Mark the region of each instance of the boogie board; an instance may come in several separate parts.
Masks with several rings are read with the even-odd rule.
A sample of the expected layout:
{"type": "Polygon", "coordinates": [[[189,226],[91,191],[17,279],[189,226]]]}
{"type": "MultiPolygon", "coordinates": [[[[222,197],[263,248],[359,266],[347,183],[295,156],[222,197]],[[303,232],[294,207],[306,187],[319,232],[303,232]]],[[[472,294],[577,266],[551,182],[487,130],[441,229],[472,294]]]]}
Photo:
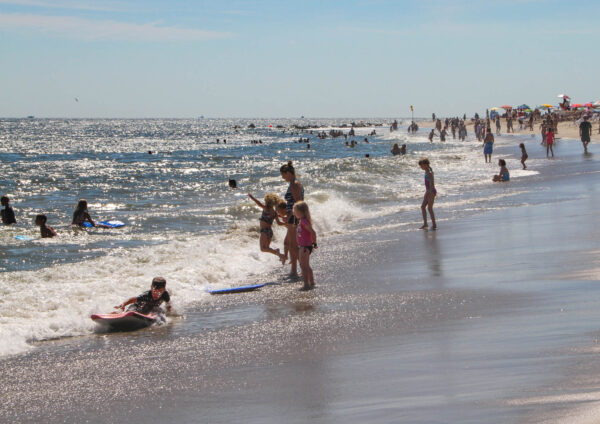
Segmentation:
{"type": "Polygon", "coordinates": [[[252,291],[260,288],[265,286],[265,284],[255,284],[257,285],[252,285],[236,287],[212,290],[210,289],[206,290],[211,294],[213,295],[224,294],[228,294],[235,293],[252,291]]]}
{"type": "Polygon", "coordinates": [[[35,239],[36,238],[31,236],[25,235],[17,235],[13,237],[17,240],[24,241],[30,241],[35,239]]]}
{"type": "Polygon", "coordinates": [[[91,315],[91,319],[100,325],[110,330],[123,331],[128,331],[135,330],[147,327],[156,322],[159,317],[158,315],[152,314],[145,315],[134,311],[125,312],[114,314],[95,314],[91,315]]]}
{"type": "MultiPolygon", "coordinates": [[[[126,224],[122,222],[117,220],[113,220],[109,221],[100,221],[96,222],[96,227],[105,228],[120,228],[122,227],[126,224]]],[[[88,228],[92,228],[92,224],[87,221],[83,223],[83,227],[88,228]]]]}

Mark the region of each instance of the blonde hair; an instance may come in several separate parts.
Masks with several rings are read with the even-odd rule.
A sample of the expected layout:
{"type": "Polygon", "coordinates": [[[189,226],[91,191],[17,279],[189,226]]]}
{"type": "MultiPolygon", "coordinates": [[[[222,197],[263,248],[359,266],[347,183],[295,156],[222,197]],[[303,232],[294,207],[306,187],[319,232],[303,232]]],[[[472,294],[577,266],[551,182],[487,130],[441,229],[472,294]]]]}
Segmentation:
{"type": "Polygon", "coordinates": [[[312,226],[312,221],[310,213],[308,204],[304,201],[299,201],[294,204],[293,209],[298,211],[302,213],[304,216],[309,222],[312,226]]]}
{"type": "Polygon", "coordinates": [[[265,205],[270,208],[275,207],[282,199],[275,193],[270,192],[272,193],[267,193],[264,197],[265,205]]]}

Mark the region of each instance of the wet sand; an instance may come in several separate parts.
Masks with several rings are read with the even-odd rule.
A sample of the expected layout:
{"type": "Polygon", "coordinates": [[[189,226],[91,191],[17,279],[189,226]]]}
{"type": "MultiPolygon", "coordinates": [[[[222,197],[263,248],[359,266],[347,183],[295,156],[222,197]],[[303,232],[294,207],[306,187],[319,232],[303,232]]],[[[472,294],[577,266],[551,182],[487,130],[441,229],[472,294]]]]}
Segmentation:
{"type": "Polygon", "coordinates": [[[384,231],[323,239],[313,262],[318,289],[307,293],[298,292],[299,283],[290,283],[273,274],[267,280],[273,284],[257,292],[237,296],[215,297],[212,302],[187,311],[184,319],[175,319],[167,326],[133,333],[105,334],[42,343],[30,353],[0,360],[0,422],[189,422],[224,423],[453,422],[472,423],[544,422],[568,414],[594,414],[588,399],[599,400],[600,380],[589,376],[598,375],[600,364],[595,358],[600,329],[597,241],[600,233],[598,167],[593,157],[580,155],[574,142],[560,146],[561,158],[537,177],[508,183],[533,185],[537,190],[517,206],[451,220],[440,215],[440,231],[384,231]],[[540,204],[526,206],[533,196],[540,204]]]}

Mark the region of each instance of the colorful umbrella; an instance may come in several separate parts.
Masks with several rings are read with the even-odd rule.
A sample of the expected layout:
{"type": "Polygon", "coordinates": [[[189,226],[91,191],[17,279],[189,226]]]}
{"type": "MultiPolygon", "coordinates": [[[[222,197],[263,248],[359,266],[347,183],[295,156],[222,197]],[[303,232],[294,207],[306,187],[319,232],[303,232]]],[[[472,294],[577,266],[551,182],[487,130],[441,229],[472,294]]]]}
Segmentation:
{"type": "Polygon", "coordinates": [[[586,107],[594,107],[594,105],[590,102],[586,103],[583,105],[586,107]]]}
{"type": "Polygon", "coordinates": [[[513,107],[509,105],[504,105],[500,107],[507,110],[511,110],[513,107]]]}
{"type": "Polygon", "coordinates": [[[571,99],[569,98],[571,97],[565,94],[560,94],[556,96],[559,98],[567,99],[571,99]]]}
{"type": "Polygon", "coordinates": [[[538,106],[537,105],[537,109],[541,109],[546,108],[544,109],[552,108],[553,106],[549,104],[543,104],[538,106]]]}
{"type": "Polygon", "coordinates": [[[573,103],[575,104],[571,104],[571,107],[576,108],[583,107],[583,105],[578,103],[573,103]]]}
{"type": "Polygon", "coordinates": [[[528,108],[524,109],[522,109],[522,111],[528,113],[532,112],[532,109],[528,108]]]}
{"type": "Polygon", "coordinates": [[[502,108],[498,107],[493,107],[489,109],[492,111],[499,110],[502,108]]]}
{"type": "Polygon", "coordinates": [[[528,105],[524,104],[523,104],[519,106],[518,105],[517,109],[531,109],[528,105]]]}

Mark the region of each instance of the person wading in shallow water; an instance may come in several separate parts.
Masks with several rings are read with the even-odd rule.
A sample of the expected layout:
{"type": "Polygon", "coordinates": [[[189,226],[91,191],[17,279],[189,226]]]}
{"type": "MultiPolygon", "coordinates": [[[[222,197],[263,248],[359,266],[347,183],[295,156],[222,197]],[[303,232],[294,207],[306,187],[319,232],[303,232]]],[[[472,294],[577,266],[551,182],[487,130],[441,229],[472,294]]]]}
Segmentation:
{"type": "Polygon", "coordinates": [[[286,202],[287,218],[287,234],[284,242],[287,246],[289,252],[291,268],[290,277],[297,277],[298,246],[296,237],[298,221],[293,213],[294,204],[300,201],[304,200],[304,190],[302,185],[296,177],[295,170],[291,160],[288,163],[280,167],[280,172],[283,179],[289,183],[287,190],[284,196],[286,202]]]}

